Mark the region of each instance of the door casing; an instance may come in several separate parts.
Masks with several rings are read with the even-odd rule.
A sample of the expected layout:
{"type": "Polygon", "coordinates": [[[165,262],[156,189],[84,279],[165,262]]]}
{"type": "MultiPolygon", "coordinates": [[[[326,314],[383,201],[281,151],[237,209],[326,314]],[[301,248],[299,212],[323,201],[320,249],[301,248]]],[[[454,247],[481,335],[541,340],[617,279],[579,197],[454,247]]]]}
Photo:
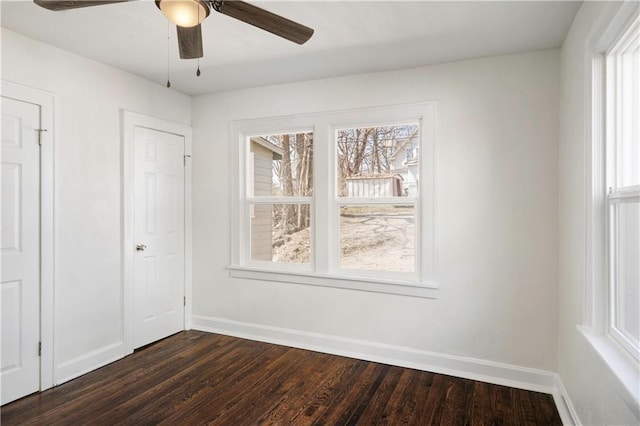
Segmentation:
{"type": "Polygon", "coordinates": [[[185,287],[184,292],[186,299],[184,314],[185,329],[191,329],[192,295],[192,201],[191,192],[192,184],[191,171],[192,129],[188,126],[159,119],[128,111],[122,109],[121,113],[122,131],[122,199],[121,244],[124,315],[124,327],[125,349],[128,354],[134,351],[134,254],[134,216],[135,194],[134,182],[135,160],[135,140],[134,131],[135,127],[142,127],[174,134],[184,137],[185,151],[185,188],[184,199],[185,263],[184,277],[185,287]]]}

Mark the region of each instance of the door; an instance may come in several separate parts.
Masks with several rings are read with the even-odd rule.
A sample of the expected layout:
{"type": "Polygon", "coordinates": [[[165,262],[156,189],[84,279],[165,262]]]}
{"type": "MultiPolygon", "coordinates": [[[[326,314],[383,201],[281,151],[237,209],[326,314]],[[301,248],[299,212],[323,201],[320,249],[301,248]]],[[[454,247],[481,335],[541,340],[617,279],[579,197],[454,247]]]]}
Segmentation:
{"type": "Polygon", "coordinates": [[[140,347],[173,334],[184,329],[185,238],[184,221],[184,137],[161,131],[136,126],[134,130],[135,157],[134,164],[134,186],[135,190],[134,211],[134,275],[134,348],[140,347]]]}
{"type": "Polygon", "coordinates": [[[1,403],[4,404],[39,390],[40,374],[39,346],[40,334],[40,153],[39,147],[40,109],[38,105],[9,98],[2,97],[1,148],[1,260],[2,267],[0,285],[1,311],[1,403]]]}

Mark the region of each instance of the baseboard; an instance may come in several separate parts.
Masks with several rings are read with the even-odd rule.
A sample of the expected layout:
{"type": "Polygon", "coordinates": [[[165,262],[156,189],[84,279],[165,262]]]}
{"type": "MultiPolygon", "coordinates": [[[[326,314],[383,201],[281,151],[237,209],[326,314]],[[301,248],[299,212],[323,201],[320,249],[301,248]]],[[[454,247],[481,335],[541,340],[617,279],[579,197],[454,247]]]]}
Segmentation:
{"type": "Polygon", "coordinates": [[[557,408],[562,421],[563,425],[581,425],[579,418],[566,389],[559,375],[556,374],[554,381],[554,390],[552,394],[557,408]]]}
{"type": "Polygon", "coordinates": [[[192,319],[192,329],[282,345],[376,362],[427,371],[528,390],[553,394],[556,389],[556,374],[548,371],[500,363],[479,359],[419,350],[412,348],[389,345],[373,342],[262,325],[204,316],[194,315],[192,319]]]}
{"type": "Polygon", "coordinates": [[[115,361],[120,359],[129,354],[126,350],[124,341],[119,341],[103,347],[81,356],[57,365],[55,369],[54,385],[59,385],[115,361]]]}

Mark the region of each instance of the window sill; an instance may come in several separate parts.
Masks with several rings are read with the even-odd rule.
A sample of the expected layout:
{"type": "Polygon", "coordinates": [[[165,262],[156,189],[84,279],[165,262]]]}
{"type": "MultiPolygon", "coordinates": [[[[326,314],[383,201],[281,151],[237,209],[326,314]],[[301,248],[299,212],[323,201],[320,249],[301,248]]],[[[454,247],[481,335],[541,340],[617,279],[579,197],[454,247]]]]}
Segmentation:
{"type": "Polygon", "coordinates": [[[620,387],[620,394],[626,403],[633,412],[637,418],[640,418],[640,366],[636,361],[614,342],[604,334],[598,333],[585,327],[579,326],[578,327],[582,334],[595,350],[616,377],[620,387]]]}
{"type": "Polygon", "coordinates": [[[266,281],[270,281],[337,288],[391,294],[433,299],[437,298],[438,288],[437,284],[430,282],[419,283],[387,280],[382,279],[324,275],[315,273],[292,271],[282,272],[252,267],[238,266],[228,266],[230,276],[234,278],[240,278],[266,281]]]}

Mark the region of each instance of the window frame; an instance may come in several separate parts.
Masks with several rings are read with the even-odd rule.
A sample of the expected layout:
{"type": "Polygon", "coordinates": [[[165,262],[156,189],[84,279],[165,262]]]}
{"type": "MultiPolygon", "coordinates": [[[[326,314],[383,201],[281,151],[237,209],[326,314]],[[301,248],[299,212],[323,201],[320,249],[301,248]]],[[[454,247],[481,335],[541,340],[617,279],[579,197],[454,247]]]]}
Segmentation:
{"type": "Polygon", "coordinates": [[[583,321],[576,326],[586,340],[609,368],[617,379],[619,393],[636,414],[640,417],[640,362],[610,333],[611,311],[611,295],[609,283],[610,263],[609,252],[610,248],[609,229],[610,221],[607,188],[609,181],[607,177],[607,149],[611,150],[611,143],[607,140],[611,126],[607,117],[607,103],[611,90],[608,86],[606,67],[608,54],[637,18],[640,7],[637,2],[615,2],[607,4],[585,44],[585,133],[586,139],[585,160],[586,164],[585,207],[586,230],[585,235],[585,297],[583,321]]]}
{"type": "MultiPolygon", "coordinates": [[[[423,219],[420,214],[423,195],[422,188],[419,188],[420,196],[416,197],[350,197],[338,195],[338,173],[337,169],[338,159],[336,134],[340,130],[358,128],[381,127],[405,124],[417,124],[421,133],[423,124],[421,117],[405,120],[400,119],[375,122],[370,121],[367,113],[356,109],[349,114],[353,124],[347,125],[331,125],[331,142],[333,147],[331,159],[333,166],[332,175],[333,181],[331,185],[334,193],[331,197],[330,207],[331,227],[336,255],[329,258],[329,268],[332,273],[349,278],[356,278],[396,280],[407,283],[420,282],[421,272],[423,262],[421,242],[423,237],[420,230],[422,225],[423,219]],[[342,267],[340,253],[340,207],[359,206],[380,206],[409,205],[413,207],[416,220],[414,228],[414,272],[397,272],[393,271],[352,269],[342,267]]],[[[419,158],[420,172],[422,174],[423,164],[419,158]]]]}
{"type": "Polygon", "coordinates": [[[438,286],[434,279],[435,239],[435,136],[436,102],[421,103],[265,118],[231,121],[230,128],[232,147],[232,164],[239,166],[232,177],[231,206],[231,259],[228,267],[231,277],[333,287],[430,298],[436,298],[438,286]],[[334,136],[337,129],[380,126],[414,122],[419,124],[421,180],[419,197],[402,197],[398,200],[342,197],[337,197],[337,153],[334,136]],[[370,205],[380,204],[389,203],[415,206],[416,224],[414,232],[416,267],[412,276],[395,272],[340,269],[339,242],[339,210],[341,205],[365,204],[370,205]],[[314,188],[312,197],[248,197],[248,137],[259,135],[296,133],[313,131],[314,143],[313,167],[314,171],[314,188]],[[254,203],[279,204],[283,201],[309,204],[311,213],[311,262],[304,265],[254,261],[250,260],[250,222],[248,218],[249,204],[254,203]],[[326,174],[327,179],[318,179],[326,174]]]}
{"type": "Polygon", "coordinates": [[[608,335],[629,353],[636,361],[640,361],[640,347],[635,345],[616,325],[622,314],[618,301],[619,285],[618,278],[619,274],[618,265],[620,253],[618,237],[619,233],[618,211],[621,203],[640,202],[640,185],[624,185],[621,175],[622,169],[622,158],[621,141],[623,137],[622,123],[623,119],[621,115],[623,91],[621,80],[621,61],[620,56],[626,53],[634,45],[639,42],[640,20],[639,15],[629,23],[623,25],[614,41],[604,53],[604,100],[605,110],[604,114],[605,127],[604,153],[605,157],[606,219],[608,275],[607,275],[609,299],[605,328],[608,335]]]}

